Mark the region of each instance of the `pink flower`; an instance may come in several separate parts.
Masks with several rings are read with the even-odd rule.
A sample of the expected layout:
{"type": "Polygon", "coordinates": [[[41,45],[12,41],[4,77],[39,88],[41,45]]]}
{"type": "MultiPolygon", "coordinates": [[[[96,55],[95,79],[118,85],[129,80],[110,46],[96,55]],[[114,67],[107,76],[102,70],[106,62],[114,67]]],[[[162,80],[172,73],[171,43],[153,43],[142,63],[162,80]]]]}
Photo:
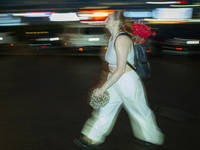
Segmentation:
{"type": "Polygon", "coordinates": [[[153,30],[152,35],[155,36],[156,34],[155,30],[154,32],[153,30]]]}

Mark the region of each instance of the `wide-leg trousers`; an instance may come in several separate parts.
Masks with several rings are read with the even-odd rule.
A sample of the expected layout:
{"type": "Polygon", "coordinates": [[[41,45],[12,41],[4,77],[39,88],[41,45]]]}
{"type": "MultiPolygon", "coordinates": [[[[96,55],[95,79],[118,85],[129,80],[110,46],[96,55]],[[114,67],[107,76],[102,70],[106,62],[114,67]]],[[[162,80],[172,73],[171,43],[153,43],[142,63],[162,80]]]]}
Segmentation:
{"type": "MultiPolygon", "coordinates": [[[[139,139],[156,144],[161,145],[164,139],[164,136],[158,127],[156,123],[154,114],[148,105],[147,100],[145,89],[142,82],[137,74],[133,70],[123,74],[118,81],[114,84],[107,90],[110,95],[110,99],[109,103],[105,106],[97,110],[93,110],[92,115],[86,122],[81,132],[85,136],[94,141],[101,143],[103,143],[106,137],[112,129],[114,125],[116,118],[121,106],[125,108],[129,115],[130,120],[133,131],[134,136],[139,139]]],[[[108,78],[112,75],[109,73],[108,78]]]]}

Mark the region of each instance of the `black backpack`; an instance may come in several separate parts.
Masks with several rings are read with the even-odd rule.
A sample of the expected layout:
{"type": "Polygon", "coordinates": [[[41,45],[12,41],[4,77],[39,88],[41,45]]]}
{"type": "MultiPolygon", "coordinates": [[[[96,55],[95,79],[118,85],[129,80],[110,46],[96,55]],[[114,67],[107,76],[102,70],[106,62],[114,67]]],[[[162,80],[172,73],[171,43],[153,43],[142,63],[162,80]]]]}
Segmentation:
{"type": "MultiPolygon", "coordinates": [[[[151,78],[151,69],[148,59],[146,51],[146,45],[144,44],[134,45],[134,43],[133,43],[135,58],[134,57],[135,62],[134,60],[134,66],[127,61],[127,63],[129,66],[130,67],[135,71],[136,71],[139,76],[143,79],[147,79],[151,78]]],[[[129,35],[123,32],[118,35],[126,35],[130,37],[129,35]]]]}

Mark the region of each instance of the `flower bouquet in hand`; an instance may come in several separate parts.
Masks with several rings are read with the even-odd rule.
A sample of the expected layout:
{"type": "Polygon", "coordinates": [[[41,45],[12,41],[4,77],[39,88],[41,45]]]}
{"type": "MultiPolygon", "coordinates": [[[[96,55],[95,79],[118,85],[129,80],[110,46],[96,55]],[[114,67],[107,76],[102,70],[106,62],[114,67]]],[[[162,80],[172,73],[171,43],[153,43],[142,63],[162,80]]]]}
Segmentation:
{"type": "Polygon", "coordinates": [[[89,93],[88,102],[90,106],[94,109],[100,109],[98,108],[103,107],[108,104],[110,97],[109,93],[107,92],[109,91],[105,91],[105,92],[101,97],[97,97],[95,94],[98,89],[98,88],[93,91],[90,91],[89,93]]]}
{"type": "Polygon", "coordinates": [[[149,37],[150,35],[154,35],[155,37],[156,33],[154,30],[152,33],[151,28],[151,27],[146,25],[142,23],[138,23],[134,22],[136,23],[132,23],[132,27],[133,33],[132,41],[133,41],[135,45],[137,45],[145,43],[145,39],[149,37]]]}

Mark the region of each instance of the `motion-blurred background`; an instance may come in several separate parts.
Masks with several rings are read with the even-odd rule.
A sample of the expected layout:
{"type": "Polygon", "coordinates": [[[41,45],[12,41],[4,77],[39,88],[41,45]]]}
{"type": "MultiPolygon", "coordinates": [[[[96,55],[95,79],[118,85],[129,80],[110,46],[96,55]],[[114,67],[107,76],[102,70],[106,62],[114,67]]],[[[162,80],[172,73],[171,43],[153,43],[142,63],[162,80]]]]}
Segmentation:
{"type": "MultiPolygon", "coordinates": [[[[108,40],[110,36],[108,31],[104,26],[104,21],[109,14],[117,9],[121,9],[125,10],[124,16],[132,17],[133,21],[139,21],[152,27],[152,31],[156,31],[156,35],[148,38],[145,43],[147,47],[147,52],[149,56],[149,60],[152,70],[152,79],[143,81],[147,92],[149,105],[155,113],[157,122],[159,127],[165,136],[165,144],[158,149],[163,150],[198,150],[200,146],[199,138],[200,110],[200,94],[198,90],[200,86],[200,55],[196,57],[200,52],[200,1],[194,0],[184,0],[176,1],[168,0],[164,1],[156,0],[63,0],[0,0],[0,111],[1,109],[0,118],[0,150],[76,150],[79,148],[73,143],[73,139],[79,137],[80,131],[84,123],[91,113],[91,109],[87,103],[88,93],[91,88],[98,87],[105,82],[107,76],[108,70],[106,70],[107,64],[98,57],[105,53],[107,48],[108,40]]],[[[111,135],[107,138],[104,146],[106,150],[147,150],[147,148],[137,145],[133,140],[133,135],[127,113],[122,109],[111,135]]]]}
{"type": "Polygon", "coordinates": [[[50,53],[73,54],[77,55],[81,54],[92,55],[98,55],[101,50],[106,50],[109,37],[109,33],[104,27],[104,21],[109,14],[117,9],[121,9],[125,10],[124,16],[132,17],[133,21],[139,21],[151,26],[153,31],[156,31],[156,36],[148,38],[146,42],[147,50],[148,54],[157,55],[169,54],[172,55],[193,55],[200,54],[199,36],[200,32],[200,1],[196,0],[186,0],[174,1],[170,0],[166,1],[152,0],[147,1],[141,0],[112,0],[107,1],[97,0],[59,0],[55,1],[51,0],[15,0],[0,0],[0,54],[23,54],[27,53],[31,54],[35,53],[50,53]]]}

